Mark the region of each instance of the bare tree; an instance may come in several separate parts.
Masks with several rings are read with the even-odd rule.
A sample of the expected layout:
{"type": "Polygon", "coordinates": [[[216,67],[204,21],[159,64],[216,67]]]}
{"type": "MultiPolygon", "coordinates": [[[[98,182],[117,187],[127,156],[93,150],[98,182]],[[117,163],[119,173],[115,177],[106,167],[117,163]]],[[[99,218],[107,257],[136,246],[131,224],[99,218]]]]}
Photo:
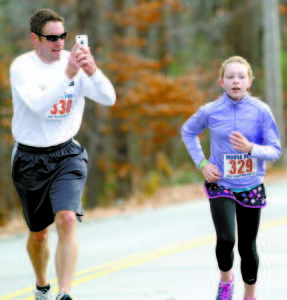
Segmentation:
{"type": "MultiPolygon", "coordinates": [[[[264,33],[264,41],[263,45],[264,53],[265,81],[265,89],[266,98],[271,107],[279,128],[281,138],[282,148],[285,144],[285,136],[283,114],[282,84],[281,72],[280,57],[280,42],[279,19],[279,9],[278,0],[263,0],[263,11],[264,33]]],[[[283,162],[286,163],[286,156],[282,155],[281,161],[285,161],[283,162]]]]}
{"type": "MultiPolygon", "coordinates": [[[[121,129],[123,121],[120,118],[114,117],[112,121],[113,132],[114,140],[114,160],[115,164],[121,167],[131,164],[130,163],[129,146],[127,133],[121,129]]],[[[118,199],[124,198],[130,195],[132,190],[131,174],[127,171],[124,175],[120,175],[117,171],[117,177],[115,185],[115,194],[118,199]]],[[[124,38],[127,29],[118,22],[113,27],[113,37],[124,38]]],[[[123,11],[127,4],[125,0],[112,0],[112,6],[113,12],[119,13],[123,11]]],[[[117,91],[117,97],[118,101],[124,101],[124,93],[125,89],[124,84],[115,82],[115,87],[117,91]]],[[[122,52],[123,54],[127,51],[126,47],[114,43],[112,46],[114,52],[122,52]]]]}
{"type": "MultiPolygon", "coordinates": [[[[87,208],[93,208],[99,205],[100,199],[104,192],[104,183],[106,180],[106,174],[99,166],[99,161],[104,160],[104,155],[106,147],[107,147],[106,138],[102,131],[102,129],[105,123],[107,112],[107,108],[100,105],[96,105],[91,101],[87,100],[85,106],[84,128],[79,136],[80,139],[83,139],[83,143],[86,147],[89,155],[88,173],[88,177],[86,191],[85,204],[87,208]]],[[[92,52],[97,58],[97,51],[101,45],[102,41],[100,27],[105,25],[100,22],[101,18],[101,0],[93,0],[91,4],[91,0],[77,0],[77,5],[76,9],[78,16],[77,28],[79,34],[88,34],[89,38],[89,45],[92,52]]]]}

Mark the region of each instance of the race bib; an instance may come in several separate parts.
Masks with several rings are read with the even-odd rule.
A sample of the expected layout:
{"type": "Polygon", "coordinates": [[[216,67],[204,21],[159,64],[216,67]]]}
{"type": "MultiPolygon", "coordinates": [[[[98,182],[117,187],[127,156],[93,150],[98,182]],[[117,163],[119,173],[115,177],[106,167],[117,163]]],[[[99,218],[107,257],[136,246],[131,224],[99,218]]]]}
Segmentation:
{"type": "Polygon", "coordinates": [[[224,177],[227,178],[239,178],[249,176],[255,176],[257,173],[257,158],[253,158],[248,155],[250,154],[244,153],[242,154],[224,154],[224,177]]]}
{"type": "Polygon", "coordinates": [[[52,108],[47,112],[46,117],[49,119],[60,119],[65,118],[70,115],[73,103],[73,94],[65,93],[58,102],[59,103],[54,104],[52,108]]]}

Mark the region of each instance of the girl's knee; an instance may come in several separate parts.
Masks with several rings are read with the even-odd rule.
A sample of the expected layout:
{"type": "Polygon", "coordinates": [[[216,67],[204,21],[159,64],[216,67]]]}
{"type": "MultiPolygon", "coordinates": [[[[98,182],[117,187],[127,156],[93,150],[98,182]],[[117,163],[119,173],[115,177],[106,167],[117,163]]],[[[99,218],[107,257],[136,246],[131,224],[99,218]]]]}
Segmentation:
{"type": "Polygon", "coordinates": [[[238,247],[238,251],[241,258],[250,258],[257,259],[258,257],[257,248],[255,243],[252,245],[245,245],[239,244],[238,247]]]}
{"type": "Polygon", "coordinates": [[[231,238],[222,237],[217,239],[217,246],[216,244],[217,249],[219,249],[225,252],[226,251],[232,251],[234,247],[235,243],[235,239],[231,238]]]}

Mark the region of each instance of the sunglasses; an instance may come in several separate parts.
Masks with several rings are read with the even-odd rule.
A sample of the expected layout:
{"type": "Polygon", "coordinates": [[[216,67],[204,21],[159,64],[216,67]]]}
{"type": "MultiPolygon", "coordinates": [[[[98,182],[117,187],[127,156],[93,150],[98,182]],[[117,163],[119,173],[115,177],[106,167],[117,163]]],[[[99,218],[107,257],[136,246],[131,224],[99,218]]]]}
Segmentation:
{"type": "Polygon", "coordinates": [[[39,33],[33,32],[37,35],[40,36],[45,37],[47,41],[54,42],[58,41],[60,39],[64,40],[67,36],[67,32],[68,33],[66,30],[65,32],[59,35],[43,35],[39,33]]]}

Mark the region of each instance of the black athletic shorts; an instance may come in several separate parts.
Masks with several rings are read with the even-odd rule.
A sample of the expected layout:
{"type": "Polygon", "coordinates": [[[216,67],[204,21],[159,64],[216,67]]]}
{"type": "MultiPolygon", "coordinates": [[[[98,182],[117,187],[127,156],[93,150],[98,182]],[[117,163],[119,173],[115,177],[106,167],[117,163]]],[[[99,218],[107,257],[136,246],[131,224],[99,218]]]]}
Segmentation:
{"type": "Polygon", "coordinates": [[[54,222],[55,214],[60,211],[66,210],[75,212],[79,220],[83,214],[81,200],[87,176],[87,167],[88,157],[85,149],[72,139],[71,139],[59,145],[41,148],[38,148],[16,143],[13,150],[12,165],[12,178],[22,206],[23,214],[30,231],[34,232],[38,232],[43,230],[54,222]]]}

